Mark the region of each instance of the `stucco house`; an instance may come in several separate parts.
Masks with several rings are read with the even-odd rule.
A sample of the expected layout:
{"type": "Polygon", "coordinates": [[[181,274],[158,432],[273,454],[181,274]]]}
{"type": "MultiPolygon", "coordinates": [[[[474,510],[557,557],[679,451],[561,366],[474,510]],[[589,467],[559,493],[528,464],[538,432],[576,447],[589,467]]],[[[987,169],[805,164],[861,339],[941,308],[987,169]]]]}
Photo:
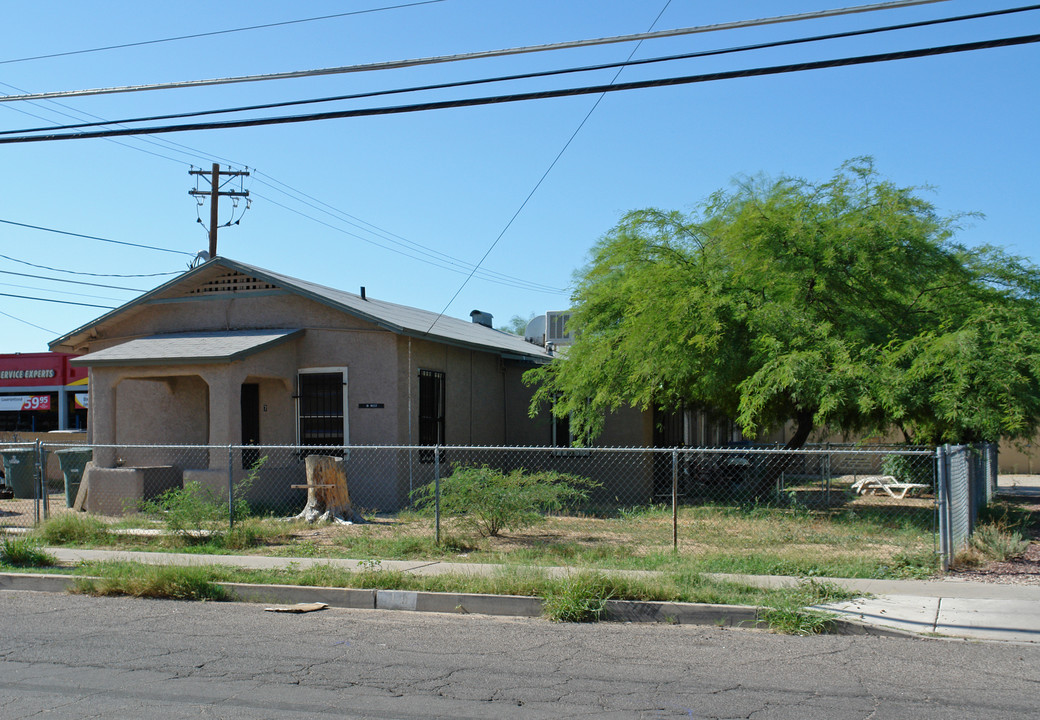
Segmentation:
{"type": "MultiPolygon", "coordinates": [[[[553,358],[544,348],[492,328],[490,315],[474,310],[470,322],[380,300],[316,284],[218,256],[50,343],[51,350],[78,354],[72,363],[90,369],[88,441],[98,446],[149,445],[220,446],[237,445],[548,445],[550,421],[528,417],[530,390],[520,382],[523,371],[553,358]]],[[[191,479],[226,488],[228,471],[227,451],[96,448],[88,480],[93,487],[135,487],[147,493],[191,479]]],[[[350,488],[364,506],[389,509],[403,505],[420,469],[412,467],[350,488]]],[[[286,455],[264,465],[265,487],[287,487],[300,469],[299,458],[286,455]]],[[[252,459],[248,451],[237,451],[232,463],[236,477],[244,474],[252,459]]]]}

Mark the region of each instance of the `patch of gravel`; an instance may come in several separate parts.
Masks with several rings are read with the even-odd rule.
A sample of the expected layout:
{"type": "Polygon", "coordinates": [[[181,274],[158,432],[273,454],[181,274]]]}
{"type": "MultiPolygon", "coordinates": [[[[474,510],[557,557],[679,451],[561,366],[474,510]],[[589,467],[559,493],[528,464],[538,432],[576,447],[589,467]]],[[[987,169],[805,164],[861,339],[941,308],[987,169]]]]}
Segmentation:
{"type": "MultiPolygon", "coordinates": [[[[1031,541],[1024,554],[1012,560],[1000,562],[994,561],[979,567],[949,572],[951,576],[960,579],[1003,584],[1028,585],[1040,585],[1040,501],[1031,495],[1023,496],[1015,496],[1005,487],[1006,495],[1002,498],[1013,502],[1022,509],[1032,513],[1033,523],[1023,534],[1031,541]]],[[[1027,479],[1035,488],[1038,477],[1034,476],[1020,476],[1027,479]]],[[[1006,478],[1002,474],[1001,481],[1006,478]]]]}
{"type": "Polygon", "coordinates": [[[1021,557],[1003,562],[992,562],[977,568],[950,572],[951,576],[959,579],[1003,584],[1024,585],[1040,585],[1040,543],[1034,541],[1030,543],[1026,551],[1021,557]]]}

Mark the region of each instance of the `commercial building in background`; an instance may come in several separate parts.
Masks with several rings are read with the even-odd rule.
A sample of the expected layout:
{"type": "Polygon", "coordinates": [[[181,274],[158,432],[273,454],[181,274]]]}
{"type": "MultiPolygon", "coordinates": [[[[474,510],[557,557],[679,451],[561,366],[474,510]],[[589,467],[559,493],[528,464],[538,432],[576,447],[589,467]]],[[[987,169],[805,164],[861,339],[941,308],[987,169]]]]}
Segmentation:
{"type": "Polygon", "coordinates": [[[86,430],[88,406],[87,368],[70,366],[69,360],[76,355],[62,352],[0,354],[0,432],[38,433],[59,430],[86,430]]]}

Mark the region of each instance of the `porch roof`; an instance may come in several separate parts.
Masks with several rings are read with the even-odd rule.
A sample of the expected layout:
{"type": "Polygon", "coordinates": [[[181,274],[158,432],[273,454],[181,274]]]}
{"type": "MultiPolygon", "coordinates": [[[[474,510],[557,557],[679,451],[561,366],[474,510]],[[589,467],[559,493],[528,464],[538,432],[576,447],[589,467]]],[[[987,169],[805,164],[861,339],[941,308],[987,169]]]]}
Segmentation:
{"type": "Polygon", "coordinates": [[[301,333],[303,329],[254,329],[234,331],[196,332],[161,334],[135,339],[101,350],[71,359],[71,364],[90,366],[125,366],[193,364],[234,361],[284,342],[301,333]]]}

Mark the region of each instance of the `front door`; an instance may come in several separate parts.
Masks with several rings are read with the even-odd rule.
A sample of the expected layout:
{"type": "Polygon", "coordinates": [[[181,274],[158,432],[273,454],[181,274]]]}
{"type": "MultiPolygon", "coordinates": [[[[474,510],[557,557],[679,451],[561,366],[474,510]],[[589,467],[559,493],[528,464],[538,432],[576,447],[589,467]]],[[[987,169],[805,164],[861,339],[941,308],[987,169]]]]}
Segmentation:
{"type": "MultiPolygon", "coordinates": [[[[258,383],[244,383],[241,387],[241,445],[260,445],[260,410],[259,387],[258,383]]],[[[259,450],[251,449],[244,449],[242,455],[242,468],[248,468],[253,466],[259,458],[259,450]]]]}

